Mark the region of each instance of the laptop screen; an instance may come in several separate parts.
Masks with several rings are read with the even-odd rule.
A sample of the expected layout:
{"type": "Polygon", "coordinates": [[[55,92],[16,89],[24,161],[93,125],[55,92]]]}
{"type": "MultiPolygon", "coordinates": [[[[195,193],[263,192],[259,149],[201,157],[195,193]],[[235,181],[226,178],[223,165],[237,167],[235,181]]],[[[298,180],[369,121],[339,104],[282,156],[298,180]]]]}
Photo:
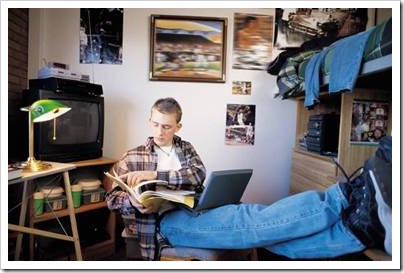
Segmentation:
{"type": "Polygon", "coordinates": [[[234,204],[239,203],[242,196],[252,175],[253,169],[232,169],[228,170],[213,171],[209,174],[205,182],[205,188],[200,197],[196,207],[194,208],[197,210],[203,210],[220,206],[228,204],[234,204]]]}

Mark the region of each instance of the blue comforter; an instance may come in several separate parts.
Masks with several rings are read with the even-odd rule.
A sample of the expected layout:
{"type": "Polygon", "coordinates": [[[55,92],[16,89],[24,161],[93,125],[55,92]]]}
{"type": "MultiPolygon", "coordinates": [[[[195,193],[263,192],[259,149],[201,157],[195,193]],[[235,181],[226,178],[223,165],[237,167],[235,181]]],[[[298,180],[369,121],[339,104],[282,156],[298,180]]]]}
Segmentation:
{"type": "Polygon", "coordinates": [[[333,50],[333,55],[330,70],[329,93],[344,91],[353,89],[360,70],[364,50],[370,34],[374,31],[375,27],[373,27],[365,31],[338,41],[314,55],[308,63],[305,72],[305,80],[304,84],[305,94],[305,107],[313,107],[319,100],[321,65],[327,53],[331,50],[333,50]]]}

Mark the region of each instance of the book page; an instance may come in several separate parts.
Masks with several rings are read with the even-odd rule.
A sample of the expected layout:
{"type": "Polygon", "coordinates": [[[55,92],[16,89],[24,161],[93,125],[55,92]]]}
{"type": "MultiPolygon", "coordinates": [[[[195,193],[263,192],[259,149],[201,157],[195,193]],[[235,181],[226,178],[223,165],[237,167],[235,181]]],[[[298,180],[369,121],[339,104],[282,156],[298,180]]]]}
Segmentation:
{"type": "Polygon", "coordinates": [[[127,192],[130,196],[131,199],[135,201],[137,200],[137,196],[136,196],[134,191],[124,182],[123,182],[120,178],[113,175],[108,172],[104,172],[104,173],[107,177],[111,179],[123,190],[127,192]]]}
{"type": "Polygon", "coordinates": [[[182,203],[192,208],[194,205],[194,196],[195,192],[187,190],[171,190],[167,188],[168,182],[163,180],[153,180],[145,181],[138,183],[133,189],[121,179],[119,177],[111,175],[109,172],[104,172],[105,175],[110,178],[119,186],[130,195],[130,197],[137,201],[145,206],[159,206],[163,200],[173,201],[172,202],[182,203]],[[149,184],[156,184],[156,191],[150,190],[142,191],[142,187],[149,184]]]}
{"type": "Polygon", "coordinates": [[[138,197],[138,201],[139,199],[142,204],[153,202],[157,199],[162,199],[174,202],[181,203],[185,204],[191,208],[193,208],[194,204],[194,197],[195,191],[177,190],[164,189],[160,189],[156,191],[146,191],[142,193],[138,197]]]}

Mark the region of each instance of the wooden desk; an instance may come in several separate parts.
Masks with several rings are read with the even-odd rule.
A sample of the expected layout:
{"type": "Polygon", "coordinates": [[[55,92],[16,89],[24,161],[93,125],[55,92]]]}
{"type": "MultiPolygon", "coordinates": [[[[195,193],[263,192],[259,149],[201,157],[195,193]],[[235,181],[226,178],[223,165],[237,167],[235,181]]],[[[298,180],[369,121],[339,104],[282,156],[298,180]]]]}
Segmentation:
{"type": "Polygon", "coordinates": [[[81,261],[82,259],[79,236],[77,226],[74,208],[71,193],[69,174],[68,171],[76,168],[76,164],[71,164],[52,162],[48,162],[52,164],[52,168],[42,171],[35,172],[23,171],[21,178],[9,181],[8,185],[19,183],[24,183],[23,188],[23,192],[20,216],[19,219],[19,225],[8,224],[8,229],[19,232],[17,238],[15,255],[14,259],[19,261],[20,255],[23,236],[23,233],[27,233],[62,240],[69,241],[74,243],[76,258],[77,260],[81,261]],[[29,199],[32,195],[32,187],[29,187],[28,183],[34,179],[59,173],[63,173],[63,177],[67,201],[67,207],[72,230],[72,236],[47,231],[25,226],[26,215],[29,199]]]}

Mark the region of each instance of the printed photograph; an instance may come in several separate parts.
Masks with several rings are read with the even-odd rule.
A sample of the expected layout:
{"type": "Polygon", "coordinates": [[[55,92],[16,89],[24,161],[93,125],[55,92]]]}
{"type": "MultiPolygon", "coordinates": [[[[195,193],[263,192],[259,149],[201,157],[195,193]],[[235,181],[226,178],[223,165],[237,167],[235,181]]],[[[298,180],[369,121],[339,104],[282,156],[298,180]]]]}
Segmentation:
{"type": "Polygon", "coordinates": [[[123,18],[123,8],[80,8],[80,63],[85,64],[122,64],[123,18]]]}
{"type": "Polygon", "coordinates": [[[227,104],[226,115],[225,143],[227,145],[254,145],[255,135],[255,105],[237,104],[227,104]]]}
{"type": "Polygon", "coordinates": [[[388,127],[389,104],[386,102],[358,101],[356,99],[353,103],[352,115],[351,134],[351,143],[377,143],[382,137],[386,135],[388,127]]]}
{"type": "Polygon", "coordinates": [[[252,89],[251,91],[252,85],[250,81],[233,81],[232,84],[232,94],[235,95],[251,95],[252,89]]]}

